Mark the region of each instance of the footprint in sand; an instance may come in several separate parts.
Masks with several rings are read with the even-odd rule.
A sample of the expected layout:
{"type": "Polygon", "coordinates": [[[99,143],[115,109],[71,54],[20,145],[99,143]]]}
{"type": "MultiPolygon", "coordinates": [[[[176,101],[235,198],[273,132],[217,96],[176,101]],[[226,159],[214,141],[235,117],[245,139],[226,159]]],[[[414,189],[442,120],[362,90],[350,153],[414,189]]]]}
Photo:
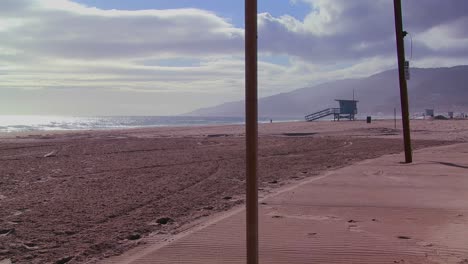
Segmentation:
{"type": "Polygon", "coordinates": [[[352,224],[348,226],[348,230],[352,232],[363,232],[363,230],[358,227],[360,226],[353,224],[352,224]]]}
{"type": "Polygon", "coordinates": [[[16,211],[10,216],[19,216],[23,214],[25,212],[21,211],[16,211]]]}
{"type": "Polygon", "coordinates": [[[366,171],[363,173],[367,176],[382,176],[386,174],[383,170],[378,170],[376,171],[366,171]]]}
{"type": "Polygon", "coordinates": [[[377,170],[379,171],[372,173],[376,176],[380,176],[385,174],[385,172],[381,170],[377,170]]]}
{"type": "Polygon", "coordinates": [[[435,244],[424,241],[419,241],[421,242],[417,242],[416,244],[424,247],[433,247],[434,245],[435,244]]]}
{"type": "Polygon", "coordinates": [[[267,213],[274,218],[288,218],[293,219],[306,220],[321,221],[332,220],[336,221],[340,220],[338,217],[334,216],[313,215],[285,215],[281,214],[278,212],[274,211],[274,212],[267,213]]]}

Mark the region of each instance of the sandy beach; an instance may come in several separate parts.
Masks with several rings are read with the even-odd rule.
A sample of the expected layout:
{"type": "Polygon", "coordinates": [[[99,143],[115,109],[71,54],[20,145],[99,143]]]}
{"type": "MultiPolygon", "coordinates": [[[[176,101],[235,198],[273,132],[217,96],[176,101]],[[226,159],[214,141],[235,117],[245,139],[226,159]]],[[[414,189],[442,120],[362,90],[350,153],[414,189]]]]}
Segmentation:
{"type": "MultiPolygon", "coordinates": [[[[203,221],[213,215],[226,212],[244,203],[245,174],[244,169],[244,127],[239,125],[200,127],[174,127],[103,131],[46,132],[7,134],[0,134],[0,260],[6,259],[16,263],[97,263],[109,257],[121,254],[144,243],[146,238],[156,234],[176,235],[192,223],[203,221]]],[[[260,194],[264,196],[294,183],[363,161],[377,158],[384,155],[401,153],[403,149],[400,120],[395,130],[393,121],[361,122],[301,122],[261,124],[259,128],[260,194]]],[[[468,120],[416,120],[411,123],[414,149],[451,145],[468,141],[468,120]]]]}

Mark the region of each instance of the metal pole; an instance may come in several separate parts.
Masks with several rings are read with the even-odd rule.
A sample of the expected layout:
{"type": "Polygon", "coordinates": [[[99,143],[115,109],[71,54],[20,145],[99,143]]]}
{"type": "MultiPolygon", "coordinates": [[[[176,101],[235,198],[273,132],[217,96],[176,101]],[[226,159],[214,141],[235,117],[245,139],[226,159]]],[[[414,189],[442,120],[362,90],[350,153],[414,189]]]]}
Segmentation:
{"type": "Polygon", "coordinates": [[[404,38],[402,17],[401,4],[401,0],[394,0],[395,27],[396,31],[396,39],[398,59],[399,78],[400,90],[400,94],[402,114],[402,119],[404,140],[405,156],[405,163],[412,163],[412,154],[410,132],[409,112],[409,108],[407,86],[404,70],[405,57],[404,44],[404,38]]]}
{"type": "Polygon", "coordinates": [[[258,133],[258,122],[257,117],[258,113],[257,102],[257,13],[257,0],[245,0],[245,79],[246,85],[245,89],[246,103],[246,171],[246,234],[247,256],[247,264],[258,264],[258,192],[257,169],[258,133]]]}

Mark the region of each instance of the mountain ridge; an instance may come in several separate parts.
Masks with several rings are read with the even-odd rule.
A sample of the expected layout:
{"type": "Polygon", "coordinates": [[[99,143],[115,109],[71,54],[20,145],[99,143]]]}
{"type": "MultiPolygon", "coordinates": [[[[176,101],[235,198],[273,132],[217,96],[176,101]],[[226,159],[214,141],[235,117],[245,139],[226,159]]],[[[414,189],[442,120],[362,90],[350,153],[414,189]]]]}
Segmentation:
{"type": "MultiPolygon", "coordinates": [[[[378,114],[393,114],[394,108],[400,109],[398,74],[397,69],[392,69],[361,78],[335,80],[310,87],[306,87],[265,97],[259,99],[259,116],[273,118],[285,118],[289,117],[300,118],[308,114],[330,107],[337,107],[336,99],[352,99],[353,90],[355,91],[358,102],[359,113],[378,114]]],[[[410,107],[410,112],[421,112],[428,108],[434,108],[436,112],[443,112],[452,111],[459,112],[468,111],[468,65],[459,65],[459,66],[435,68],[411,68],[411,78],[408,84],[410,107]]],[[[184,115],[199,116],[244,116],[244,100],[220,104],[215,106],[198,109],[184,115]]]]}

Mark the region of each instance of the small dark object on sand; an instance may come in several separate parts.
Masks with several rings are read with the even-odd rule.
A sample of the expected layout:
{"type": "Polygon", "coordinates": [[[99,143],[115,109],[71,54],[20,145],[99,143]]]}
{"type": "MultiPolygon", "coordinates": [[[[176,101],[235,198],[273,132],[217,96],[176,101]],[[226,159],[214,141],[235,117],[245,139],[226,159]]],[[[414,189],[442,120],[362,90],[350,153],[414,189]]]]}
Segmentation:
{"type": "Polygon", "coordinates": [[[222,198],[225,200],[229,200],[233,198],[230,196],[226,196],[222,198]]]}
{"type": "Polygon", "coordinates": [[[134,233],[132,234],[128,236],[127,235],[127,239],[132,240],[137,240],[141,238],[141,235],[137,233],[134,233]]]}
{"type": "Polygon", "coordinates": [[[66,257],[59,260],[54,263],[56,264],[63,264],[67,263],[73,259],[73,256],[68,256],[70,257],[66,257]]]}
{"type": "Polygon", "coordinates": [[[216,137],[226,137],[230,136],[227,134],[210,134],[206,136],[209,138],[216,137]]]}
{"type": "Polygon", "coordinates": [[[7,236],[15,232],[15,229],[13,228],[11,229],[0,229],[0,235],[3,236],[7,236]]]}
{"type": "Polygon", "coordinates": [[[160,218],[156,220],[156,223],[163,225],[165,225],[169,223],[169,222],[173,222],[173,219],[172,219],[168,217],[162,217],[164,218],[160,218]]]}
{"type": "Polygon", "coordinates": [[[283,133],[284,136],[288,136],[295,137],[295,136],[299,137],[304,136],[309,136],[317,134],[315,133],[283,133]]]}
{"type": "Polygon", "coordinates": [[[205,210],[212,210],[215,208],[212,206],[206,206],[202,208],[205,210]]]}
{"type": "Polygon", "coordinates": [[[348,223],[356,223],[358,221],[353,220],[349,220],[348,223]]]}
{"type": "Polygon", "coordinates": [[[399,239],[404,239],[407,240],[412,238],[408,236],[407,236],[398,236],[399,239]]]}
{"type": "Polygon", "coordinates": [[[273,180],[273,181],[268,182],[272,184],[277,184],[279,182],[277,180],[273,180]]]}

